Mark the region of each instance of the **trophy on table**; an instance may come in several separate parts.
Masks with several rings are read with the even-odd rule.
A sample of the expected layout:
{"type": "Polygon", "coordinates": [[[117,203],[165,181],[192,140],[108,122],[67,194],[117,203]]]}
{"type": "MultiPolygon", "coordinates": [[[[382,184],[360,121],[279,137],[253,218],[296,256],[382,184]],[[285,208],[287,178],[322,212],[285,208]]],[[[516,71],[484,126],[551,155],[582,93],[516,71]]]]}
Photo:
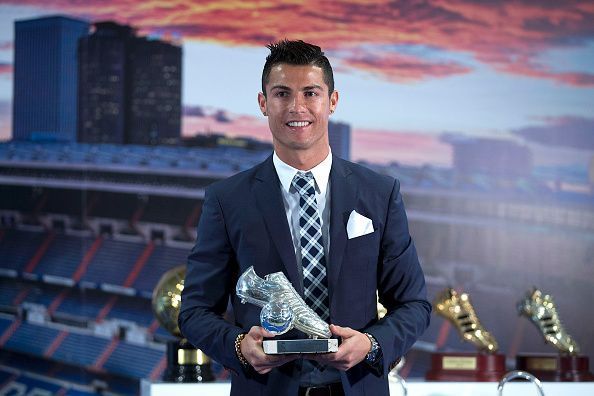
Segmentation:
{"type": "Polygon", "coordinates": [[[544,293],[536,287],[526,293],[526,297],[517,303],[518,313],[531,321],[543,336],[545,341],[557,350],[558,354],[517,354],[516,359],[517,369],[531,372],[542,380],[551,381],[594,381],[594,377],[589,371],[589,362],[588,357],[579,355],[579,346],[567,332],[561,322],[552,296],[544,293]]]}
{"type": "Polygon", "coordinates": [[[303,300],[286,277],[282,272],[271,273],[262,278],[258,276],[252,265],[239,277],[236,288],[236,293],[243,303],[247,302],[262,307],[260,315],[260,321],[263,328],[276,335],[282,335],[294,328],[308,335],[310,339],[274,340],[263,340],[263,349],[266,354],[305,353],[319,353],[336,352],[338,348],[338,340],[330,338],[332,334],[327,323],[322,320],[303,300]]]}
{"type": "Polygon", "coordinates": [[[433,304],[435,312],[452,323],[459,333],[463,340],[472,344],[477,348],[477,352],[468,353],[460,352],[438,352],[432,354],[431,370],[426,375],[427,380],[448,381],[498,381],[505,373],[505,355],[497,353],[498,345],[495,339],[484,327],[480,322],[467,293],[458,294],[453,288],[447,288],[437,296],[433,304]]]}
{"type": "Polygon", "coordinates": [[[167,366],[162,379],[167,382],[204,382],[215,381],[212,372],[210,358],[194,347],[182,336],[178,326],[178,319],[181,302],[181,293],[183,289],[186,270],[184,266],[178,266],[166,272],[161,278],[153,291],[152,300],[152,306],[154,314],[161,326],[178,339],[167,342],[167,366]]]}

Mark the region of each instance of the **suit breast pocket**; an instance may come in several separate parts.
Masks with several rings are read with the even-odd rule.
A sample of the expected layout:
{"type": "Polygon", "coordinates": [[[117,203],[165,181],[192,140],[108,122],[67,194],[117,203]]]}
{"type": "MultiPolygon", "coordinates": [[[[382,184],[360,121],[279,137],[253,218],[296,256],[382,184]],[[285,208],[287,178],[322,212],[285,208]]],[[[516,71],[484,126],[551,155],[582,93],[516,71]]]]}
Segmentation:
{"type": "Polygon", "coordinates": [[[350,258],[351,257],[366,258],[370,259],[377,258],[379,253],[379,232],[376,228],[372,233],[350,239],[347,240],[346,252],[345,256],[350,258]]]}
{"type": "Polygon", "coordinates": [[[379,255],[379,234],[377,230],[372,233],[348,240],[343,259],[341,270],[342,275],[350,279],[364,279],[374,276],[379,255]]]}

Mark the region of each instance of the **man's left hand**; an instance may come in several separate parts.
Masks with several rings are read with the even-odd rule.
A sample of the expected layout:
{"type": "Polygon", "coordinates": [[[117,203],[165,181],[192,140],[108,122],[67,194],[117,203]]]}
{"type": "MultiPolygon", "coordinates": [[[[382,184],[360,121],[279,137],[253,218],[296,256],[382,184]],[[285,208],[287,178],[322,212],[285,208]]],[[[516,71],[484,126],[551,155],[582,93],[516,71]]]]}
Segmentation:
{"type": "Polygon", "coordinates": [[[342,342],[337,352],[333,353],[317,354],[305,355],[304,357],[320,362],[320,363],[334,367],[339,370],[345,371],[349,369],[364,360],[371,347],[371,343],[369,339],[365,334],[352,329],[348,327],[342,327],[335,325],[330,325],[330,329],[333,334],[342,338],[342,342]]]}

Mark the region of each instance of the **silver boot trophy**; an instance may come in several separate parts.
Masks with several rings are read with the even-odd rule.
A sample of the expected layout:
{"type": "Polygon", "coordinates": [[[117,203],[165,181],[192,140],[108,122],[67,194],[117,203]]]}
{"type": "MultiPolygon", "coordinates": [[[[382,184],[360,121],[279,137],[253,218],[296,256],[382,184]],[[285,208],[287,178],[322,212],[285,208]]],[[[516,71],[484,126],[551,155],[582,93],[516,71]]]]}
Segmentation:
{"type": "Polygon", "coordinates": [[[243,303],[247,302],[262,307],[260,315],[260,321],[263,328],[276,335],[281,335],[295,328],[308,335],[313,339],[281,340],[265,340],[263,344],[264,352],[270,354],[299,353],[315,353],[336,352],[338,348],[338,339],[330,339],[332,334],[327,323],[322,320],[303,300],[283,273],[279,272],[269,274],[262,278],[258,276],[252,265],[239,277],[236,287],[236,293],[243,303]]]}

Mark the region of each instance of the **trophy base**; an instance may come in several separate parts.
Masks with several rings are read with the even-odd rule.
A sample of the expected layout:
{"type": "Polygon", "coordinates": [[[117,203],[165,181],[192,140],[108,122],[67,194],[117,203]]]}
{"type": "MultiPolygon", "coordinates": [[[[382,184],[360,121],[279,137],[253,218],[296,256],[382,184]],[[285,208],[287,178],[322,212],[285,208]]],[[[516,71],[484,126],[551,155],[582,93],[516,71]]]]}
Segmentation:
{"type": "Polygon", "coordinates": [[[555,354],[520,354],[516,356],[516,366],[518,370],[527,371],[543,381],[571,382],[594,381],[594,376],[589,371],[589,358],[586,356],[570,356],[555,354]]]}
{"type": "Polygon", "coordinates": [[[297,339],[295,340],[267,340],[263,341],[263,349],[266,354],[289,354],[322,353],[337,352],[338,348],[338,339],[297,339]]]}
{"type": "Polygon", "coordinates": [[[426,375],[426,379],[430,381],[452,381],[475,382],[497,382],[506,374],[505,361],[505,355],[501,354],[458,353],[453,352],[451,353],[433,353],[431,359],[431,369],[426,375]]]}
{"type": "Polygon", "coordinates": [[[180,365],[169,367],[168,366],[163,376],[163,382],[187,383],[213,382],[215,379],[213,375],[211,365],[207,364],[208,365],[180,365]]]}
{"type": "Polygon", "coordinates": [[[200,350],[195,348],[184,339],[180,340],[169,341],[167,344],[167,367],[163,375],[164,382],[188,383],[209,382],[216,380],[212,371],[210,359],[200,350]]]}

